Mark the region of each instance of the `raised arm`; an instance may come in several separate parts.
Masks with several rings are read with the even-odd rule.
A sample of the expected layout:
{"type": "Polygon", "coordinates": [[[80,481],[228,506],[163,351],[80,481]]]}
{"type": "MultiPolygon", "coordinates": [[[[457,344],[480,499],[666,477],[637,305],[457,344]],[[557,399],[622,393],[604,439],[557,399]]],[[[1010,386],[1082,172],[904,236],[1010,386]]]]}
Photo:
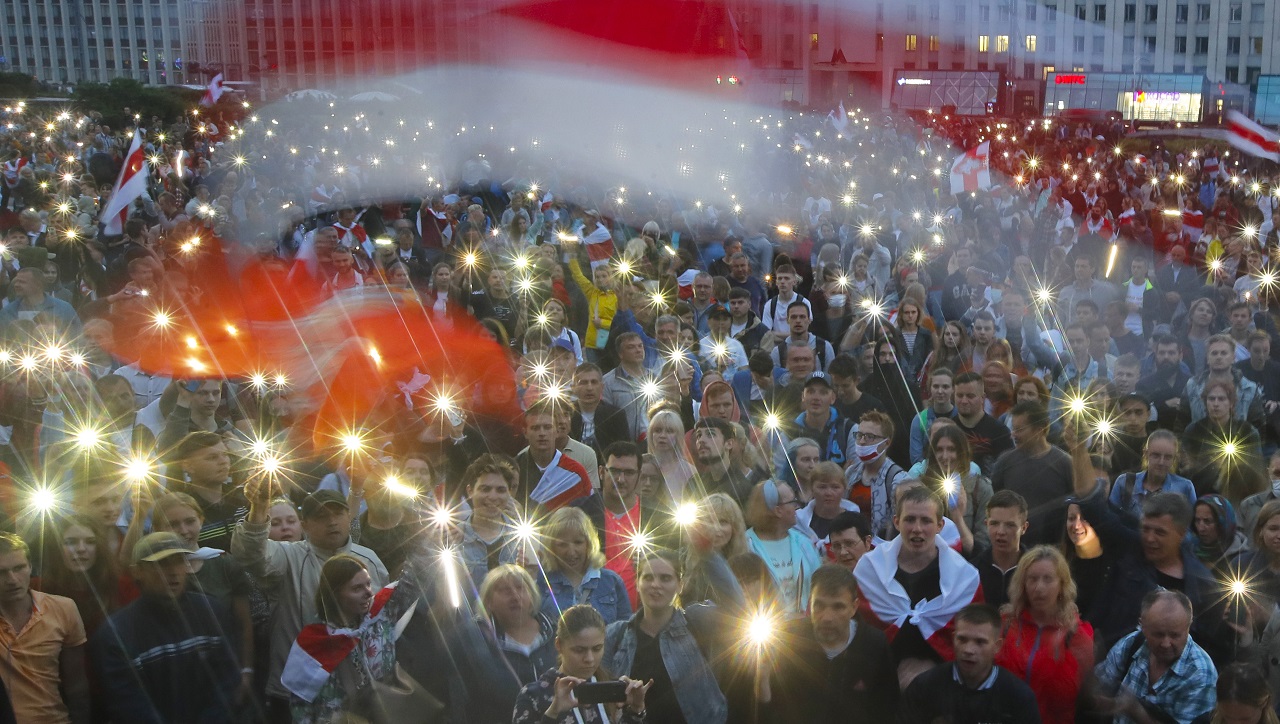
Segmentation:
{"type": "Polygon", "coordinates": [[[270,502],[273,498],[274,489],[277,484],[263,476],[252,479],[246,483],[245,493],[249,503],[249,512],[245,519],[238,523],[232,536],[231,552],[237,561],[252,575],[259,577],[271,575],[281,575],[287,572],[288,563],[283,544],[268,539],[270,502]]]}

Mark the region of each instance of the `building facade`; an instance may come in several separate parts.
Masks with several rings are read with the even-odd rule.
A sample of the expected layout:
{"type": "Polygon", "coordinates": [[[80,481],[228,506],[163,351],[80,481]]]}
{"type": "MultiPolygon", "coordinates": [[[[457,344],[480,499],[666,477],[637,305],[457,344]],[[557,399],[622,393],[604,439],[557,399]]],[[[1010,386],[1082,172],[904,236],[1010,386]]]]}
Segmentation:
{"type": "Polygon", "coordinates": [[[117,77],[132,78],[148,84],[203,84],[207,78],[198,68],[215,68],[222,71],[226,80],[241,80],[246,70],[241,4],[222,0],[111,0],[107,2],[59,0],[0,0],[0,70],[26,73],[47,82],[69,86],[81,82],[104,82],[117,77]]]}

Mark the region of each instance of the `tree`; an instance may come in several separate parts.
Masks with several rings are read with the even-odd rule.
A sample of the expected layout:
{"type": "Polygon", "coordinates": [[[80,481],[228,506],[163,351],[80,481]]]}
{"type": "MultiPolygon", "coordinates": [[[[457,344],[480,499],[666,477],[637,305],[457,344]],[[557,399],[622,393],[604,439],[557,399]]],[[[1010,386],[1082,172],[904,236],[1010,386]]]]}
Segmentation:
{"type": "Polygon", "coordinates": [[[31,75],[19,72],[0,72],[0,98],[19,100],[27,99],[41,95],[39,82],[31,75]]]}
{"type": "Polygon", "coordinates": [[[72,101],[84,112],[96,111],[101,114],[104,122],[113,127],[123,127],[131,124],[133,119],[126,110],[145,112],[148,116],[155,115],[168,122],[179,119],[200,98],[198,92],[182,88],[147,86],[134,79],[116,78],[106,84],[96,83],[79,83],[72,93],[72,101]]]}

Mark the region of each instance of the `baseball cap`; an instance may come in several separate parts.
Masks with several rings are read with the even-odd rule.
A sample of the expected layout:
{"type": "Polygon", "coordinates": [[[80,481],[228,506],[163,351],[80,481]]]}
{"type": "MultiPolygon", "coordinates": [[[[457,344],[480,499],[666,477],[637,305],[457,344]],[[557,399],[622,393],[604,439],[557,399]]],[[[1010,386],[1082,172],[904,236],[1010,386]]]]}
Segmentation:
{"type": "Polygon", "coordinates": [[[177,534],[170,532],[157,532],[146,535],[133,546],[132,561],[135,565],[144,562],[156,562],[171,556],[181,554],[185,556],[191,553],[177,534]]]}
{"type": "Polygon", "coordinates": [[[551,348],[557,348],[565,350],[576,355],[576,351],[572,343],[568,340],[561,338],[555,338],[551,344],[551,348]]]}
{"type": "Polygon", "coordinates": [[[1140,403],[1145,406],[1149,407],[1151,403],[1144,395],[1136,392],[1131,392],[1121,397],[1117,404],[1117,408],[1128,401],[1135,401],[1140,403]]]}
{"type": "Polygon", "coordinates": [[[884,195],[880,193],[875,193],[872,197],[873,202],[881,199],[884,198],[884,195]]]}
{"type": "Polygon", "coordinates": [[[731,318],[731,313],[724,307],[720,305],[713,305],[707,312],[707,319],[731,318]]]}
{"type": "Polygon", "coordinates": [[[349,510],[346,498],[336,491],[330,490],[319,490],[306,497],[300,507],[303,518],[311,518],[327,505],[336,505],[345,510],[349,510]]]}
{"type": "Polygon", "coordinates": [[[815,371],[807,378],[804,384],[804,388],[807,388],[815,384],[821,384],[826,386],[830,389],[834,389],[834,388],[827,374],[821,371],[815,371]]]}

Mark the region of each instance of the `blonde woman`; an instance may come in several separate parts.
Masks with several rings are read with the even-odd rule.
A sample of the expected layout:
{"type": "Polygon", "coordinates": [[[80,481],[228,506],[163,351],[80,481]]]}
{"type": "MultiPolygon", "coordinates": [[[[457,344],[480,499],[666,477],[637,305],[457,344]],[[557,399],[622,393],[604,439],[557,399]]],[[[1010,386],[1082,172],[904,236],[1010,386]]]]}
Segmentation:
{"type": "Polygon", "coordinates": [[[697,506],[695,523],[688,528],[688,536],[692,544],[688,549],[685,564],[689,571],[685,578],[680,598],[688,603],[712,599],[715,593],[701,565],[707,554],[718,553],[727,560],[747,552],[746,525],[741,508],[733,498],[723,492],[710,494],[697,506]],[[704,548],[706,554],[698,554],[704,548]]]}
{"type": "Polygon", "coordinates": [[[670,500],[679,502],[686,497],[686,488],[696,473],[685,438],[685,428],[680,415],[673,410],[665,409],[657,411],[651,418],[646,440],[649,454],[653,456],[663,477],[666,497],[670,500]]]}
{"type": "Polygon", "coordinates": [[[566,609],[579,604],[588,604],[599,612],[606,624],[629,618],[632,612],[628,592],[622,579],[617,573],[604,567],[605,560],[596,528],[580,508],[565,507],[554,511],[544,524],[541,531],[546,550],[540,560],[545,575],[538,580],[541,589],[543,614],[555,622],[566,609]]]}
{"type": "Polygon", "coordinates": [[[1066,559],[1059,550],[1042,544],[1025,553],[1020,560],[1010,584],[1004,641],[996,662],[1029,684],[1036,696],[1043,722],[1047,724],[1070,724],[1075,721],[1075,706],[1082,684],[1094,666],[1093,630],[1090,624],[1081,620],[1075,602],[1077,590],[1066,559]]]}

